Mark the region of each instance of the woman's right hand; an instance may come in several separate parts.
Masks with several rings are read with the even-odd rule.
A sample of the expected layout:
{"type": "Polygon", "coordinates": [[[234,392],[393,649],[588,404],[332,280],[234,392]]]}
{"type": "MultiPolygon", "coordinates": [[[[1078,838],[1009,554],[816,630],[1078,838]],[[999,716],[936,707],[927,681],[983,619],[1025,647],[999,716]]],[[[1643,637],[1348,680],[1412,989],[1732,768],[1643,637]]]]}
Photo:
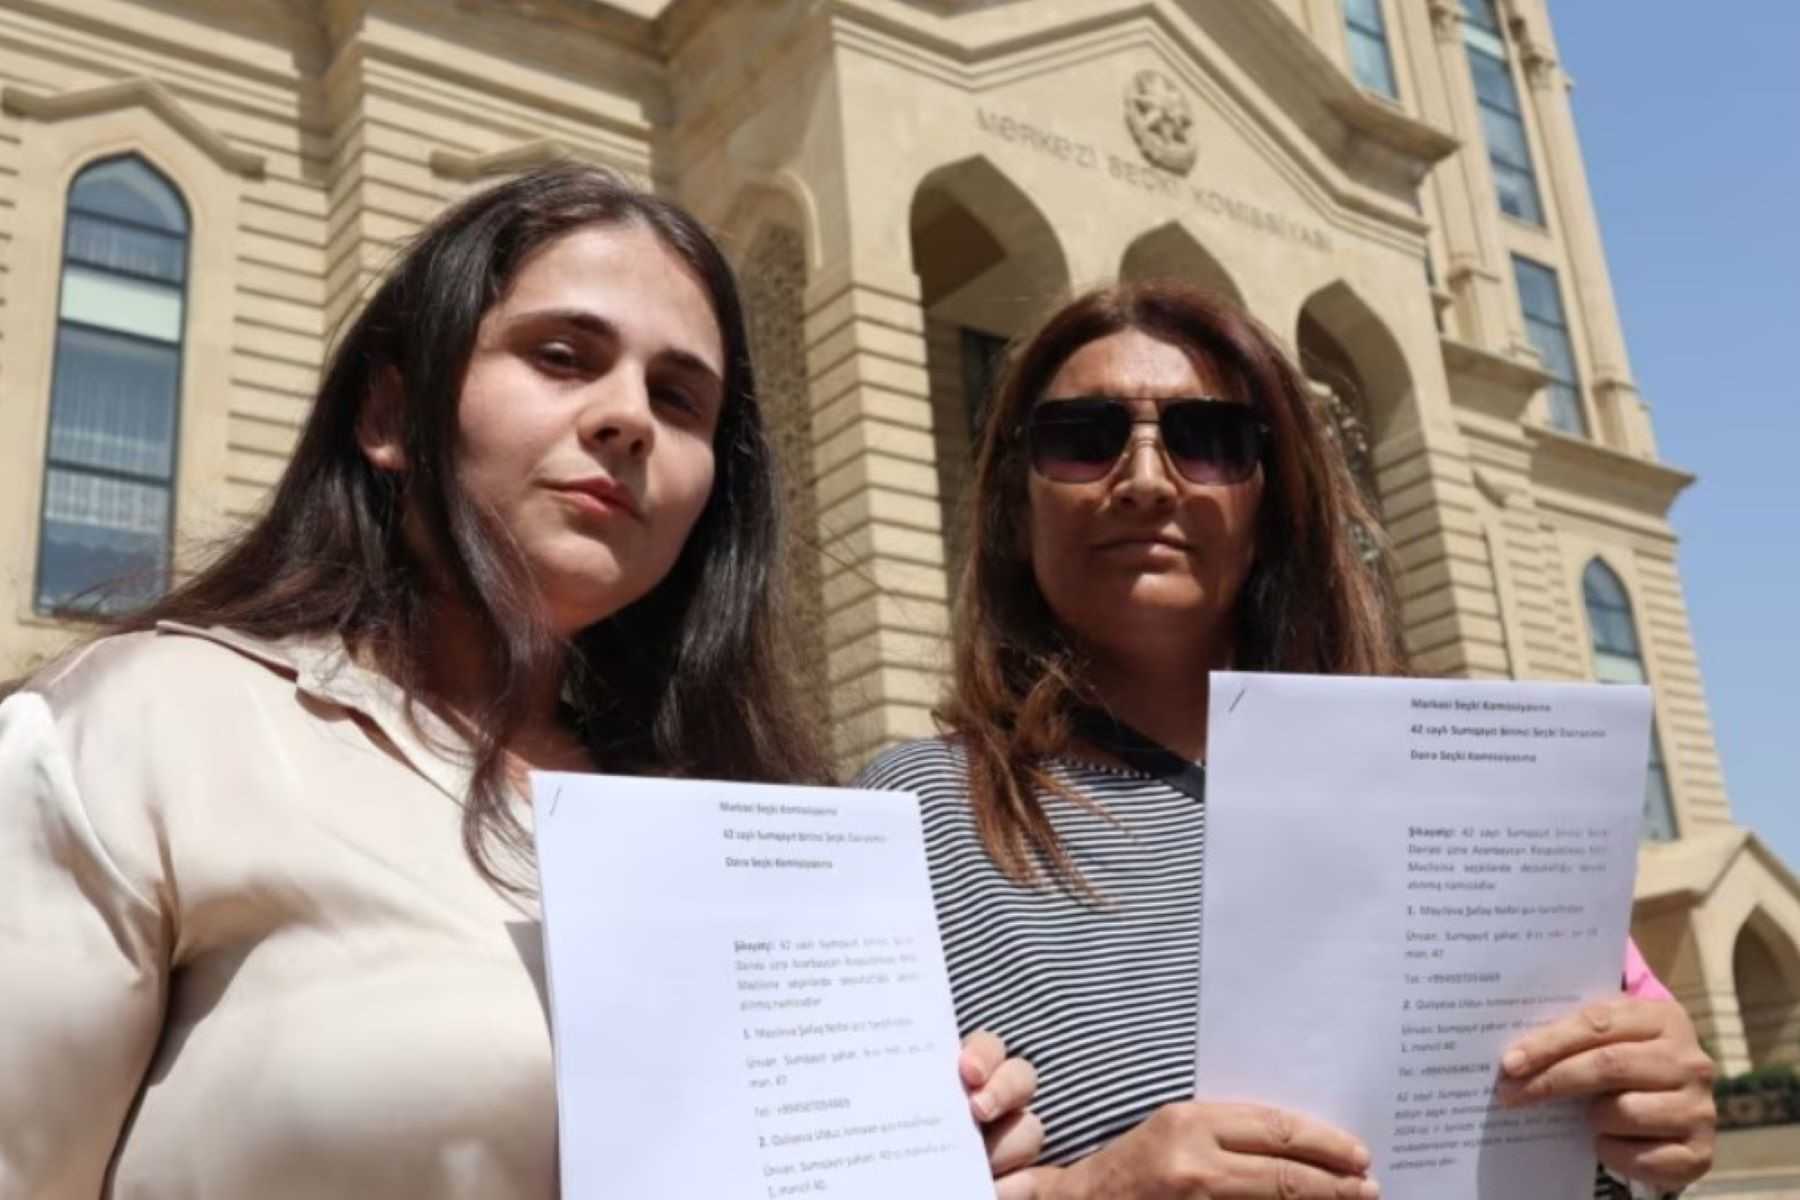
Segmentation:
{"type": "Polygon", "coordinates": [[[1079,1200],[1120,1197],[1151,1200],[1373,1200],[1381,1194],[1378,1185],[1365,1175],[1371,1160],[1367,1148],[1353,1136],[1323,1122],[1287,1111],[1253,1104],[1192,1101],[1165,1105],[1139,1126],[1068,1168],[1038,1168],[1022,1173],[1032,1186],[1008,1194],[1035,1200],[1079,1200]]]}

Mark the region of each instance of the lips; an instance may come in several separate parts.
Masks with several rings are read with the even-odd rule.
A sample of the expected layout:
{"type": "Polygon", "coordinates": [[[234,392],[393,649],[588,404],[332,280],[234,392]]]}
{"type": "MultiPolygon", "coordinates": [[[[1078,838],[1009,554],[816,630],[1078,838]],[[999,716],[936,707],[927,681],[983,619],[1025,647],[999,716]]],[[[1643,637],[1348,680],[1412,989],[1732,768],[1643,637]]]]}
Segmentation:
{"type": "Polygon", "coordinates": [[[1101,543],[1098,548],[1103,550],[1120,549],[1129,549],[1164,548],[1183,553],[1194,553],[1194,548],[1190,544],[1175,538],[1152,536],[1120,538],[1101,543]]]}
{"type": "Polygon", "coordinates": [[[620,511],[638,520],[642,520],[642,513],[635,499],[627,489],[608,478],[600,477],[583,479],[549,485],[551,490],[589,503],[601,509],[620,511]]]}

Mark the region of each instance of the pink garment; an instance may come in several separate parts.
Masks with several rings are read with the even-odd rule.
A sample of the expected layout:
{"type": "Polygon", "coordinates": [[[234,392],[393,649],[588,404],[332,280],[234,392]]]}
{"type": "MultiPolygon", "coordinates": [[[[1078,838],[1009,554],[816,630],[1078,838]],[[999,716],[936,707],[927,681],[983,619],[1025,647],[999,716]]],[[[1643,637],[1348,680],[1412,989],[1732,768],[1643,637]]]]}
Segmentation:
{"type": "Polygon", "coordinates": [[[1656,976],[1642,956],[1634,941],[1628,938],[1624,974],[1624,990],[1626,994],[1635,998],[1654,1000],[1673,1000],[1673,995],[1656,976]]]}

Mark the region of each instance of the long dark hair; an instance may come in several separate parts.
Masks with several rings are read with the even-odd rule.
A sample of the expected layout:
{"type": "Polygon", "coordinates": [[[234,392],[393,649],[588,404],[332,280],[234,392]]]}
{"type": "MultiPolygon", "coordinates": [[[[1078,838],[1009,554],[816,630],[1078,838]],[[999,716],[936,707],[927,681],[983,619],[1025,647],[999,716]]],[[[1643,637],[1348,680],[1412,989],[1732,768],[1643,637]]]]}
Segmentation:
{"type": "Polygon", "coordinates": [[[1237,600],[1232,648],[1235,669],[1316,673],[1393,674],[1403,669],[1383,556],[1368,557],[1352,530],[1369,539],[1379,527],[1322,420],[1308,387],[1273,336],[1237,307],[1177,281],[1129,282],[1088,292],[1065,305],[1020,343],[1004,371],[984,426],[970,507],[972,553],[960,583],[952,691],[937,716],[967,747],[972,803],[983,842],[998,865],[1019,882],[1032,882],[1044,861],[1065,881],[1080,881],[1038,798],[1063,791],[1042,761],[1071,746],[1070,709],[1084,694],[1080,662],[1042,595],[1018,534],[1027,501],[1028,459],[1021,430],[1026,417],[1060,367],[1081,347],[1115,333],[1134,329],[1211,359],[1241,399],[1256,407],[1271,431],[1263,465],[1265,482],[1257,523],[1255,561],[1237,600]]]}
{"type": "Polygon", "coordinates": [[[431,648],[431,593],[446,591],[476,624],[486,698],[475,710],[448,715],[472,748],[472,778],[465,811],[464,842],[477,869],[498,887],[523,887],[495,864],[493,842],[523,852],[527,840],[514,812],[503,752],[526,718],[528,697],[566,662],[561,688],[575,727],[602,770],[786,782],[827,782],[830,774],[780,668],[776,617],[777,493],[771,451],[763,433],[744,317],[732,270],[710,235],[685,211],[596,169],[563,164],[533,171],[472,196],[448,210],[417,237],[346,332],[329,364],[299,443],[263,515],[192,580],[111,630],[145,630],[164,620],[221,625],[261,638],[338,634],[357,657],[396,680],[411,700],[443,709],[425,668],[431,648]],[[713,490],[672,571],[642,599],[563,643],[544,625],[520,556],[503,530],[459,489],[456,476],[457,404],[479,324],[532,254],[576,228],[641,224],[693,271],[710,298],[724,347],[724,399],[714,439],[713,490]],[[357,421],[380,380],[399,380],[406,469],[398,475],[373,468],[358,445],[357,421]],[[402,513],[426,534],[430,567],[407,544],[402,513]]]}

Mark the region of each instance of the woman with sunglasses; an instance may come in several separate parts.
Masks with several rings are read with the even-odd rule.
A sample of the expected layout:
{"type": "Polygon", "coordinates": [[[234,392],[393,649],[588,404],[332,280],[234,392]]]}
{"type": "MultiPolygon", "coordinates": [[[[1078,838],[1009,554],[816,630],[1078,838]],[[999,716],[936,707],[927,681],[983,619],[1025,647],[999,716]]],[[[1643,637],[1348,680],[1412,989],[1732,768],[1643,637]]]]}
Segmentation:
{"type": "MultiPolygon", "coordinates": [[[[340,342],[270,508],[215,561],[169,595],[28,680],[0,705],[0,1195],[55,1200],[98,1197],[541,1198],[558,1189],[554,1077],[523,780],[529,767],[822,784],[829,777],[779,666],[772,599],[778,542],[772,457],[763,433],[736,283],[713,239],[683,210],[591,169],[559,166],[504,183],[449,210],[405,254],[340,342]]],[[[1029,1069],[980,1034],[959,1063],[974,1110],[1009,1121],[991,1143],[997,1169],[1033,1155],[1029,1069]]]]}
{"type": "MultiPolygon", "coordinates": [[[[1299,1113],[1193,1097],[1208,685],[1211,668],[1372,675],[1404,669],[1380,563],[1366,561],[1376,522],[1322,424],[1308,387],[1272,338],[1243,313],[1176,283],[1124,284],[1076,298],[1020,344],[985,425],[973,488],[971,554],[960,589],[953,688],[939,715],[947,735],[889,750],[861,775],[862,785],[912,790],[922,798],[934,886],[959,1020],[1002,1032],[1041,1072],[1036,1110],[1047,1130],[1045,1166],[1027,1174],[1037,1197],[1376,1197],[1367,1149],[1348,1133],[1299,1113]]],[[[1632,951],[1625,997],[1529,1035],[1505,1059],[1507,1099],[1589,1098],[1598,1157],[1618,1172],[1668,1188],[1704,1171],[1713,1137],[1710,1068],[1687,1019],[1632,951]]],[[[1294,987],[1311,986],[1295,962],[1294,987]]]]}

